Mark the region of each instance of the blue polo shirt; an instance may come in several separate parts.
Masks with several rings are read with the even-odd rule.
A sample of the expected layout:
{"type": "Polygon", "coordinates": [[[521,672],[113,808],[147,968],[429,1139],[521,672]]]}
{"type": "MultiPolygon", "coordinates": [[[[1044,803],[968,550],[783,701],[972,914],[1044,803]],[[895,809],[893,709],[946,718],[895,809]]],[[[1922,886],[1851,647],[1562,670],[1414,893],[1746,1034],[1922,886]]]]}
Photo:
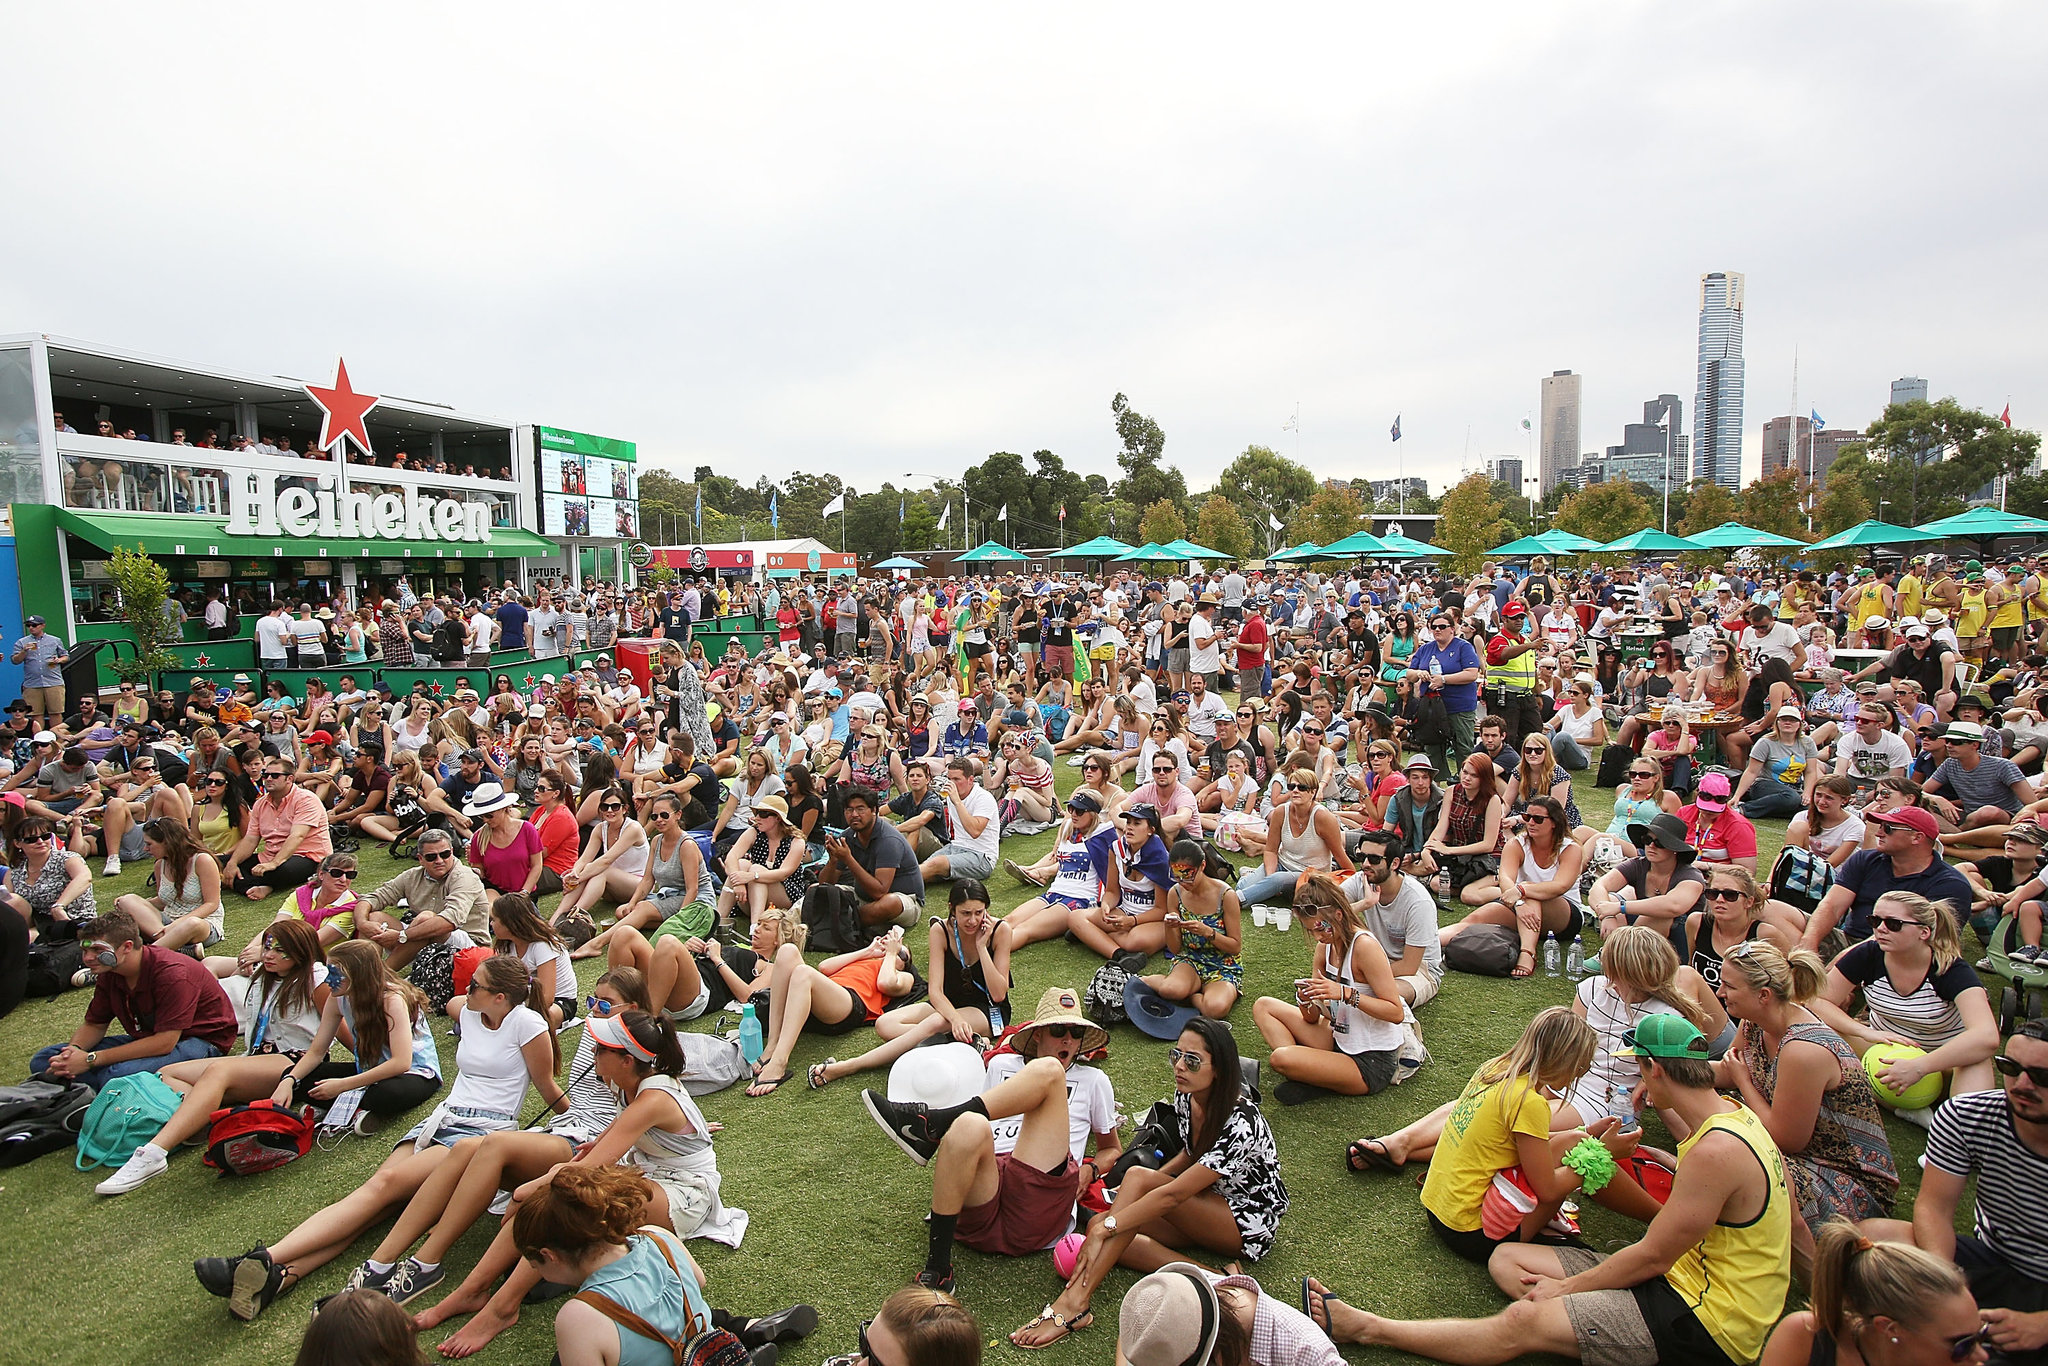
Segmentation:
{"type": "MultiPolygon", "coordinates": [[[[1472,643],[1461,636],[1455,638],[1450,646],[1440,649],[1433,638],[1416,649],[1408,664],[1409,668],[1429,673],[1432,660],[1439,661],[1443,673],[1447,676],[1469,669],[1483,669],[1482,661],[1472,643]]],[[[1468,713],[1476,710],[1479,682],[1445,684],[1440,691],[1447,713],[1468,713]]]]}

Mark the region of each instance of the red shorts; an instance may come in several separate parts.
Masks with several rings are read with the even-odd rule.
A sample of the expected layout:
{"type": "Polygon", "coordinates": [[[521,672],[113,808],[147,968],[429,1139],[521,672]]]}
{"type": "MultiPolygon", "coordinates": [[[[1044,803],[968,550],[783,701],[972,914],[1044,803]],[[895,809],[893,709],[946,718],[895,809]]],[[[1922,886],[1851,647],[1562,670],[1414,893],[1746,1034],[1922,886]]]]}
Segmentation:
{"type": "Polygon", "coordinates": [[[1057,1171],[1050,1173],[998,1154],[999,1184],[995,1197],[986,1203],[964,1209],[957,1220],[956,1237],[961,1243],[986,1253],[1013,1256],[1033,1255],[1052,1246],[1069,1230],[1078,1190],[1078,1177],[1070,1156],[1057,1171]]]}
{"type": "Polygon", "coordinates": [[[1045,667],[1048,674],[1060,677],[1072,677],[1074,663],[1074,648],[1070,646],[1045,646],[1045,667]]]}

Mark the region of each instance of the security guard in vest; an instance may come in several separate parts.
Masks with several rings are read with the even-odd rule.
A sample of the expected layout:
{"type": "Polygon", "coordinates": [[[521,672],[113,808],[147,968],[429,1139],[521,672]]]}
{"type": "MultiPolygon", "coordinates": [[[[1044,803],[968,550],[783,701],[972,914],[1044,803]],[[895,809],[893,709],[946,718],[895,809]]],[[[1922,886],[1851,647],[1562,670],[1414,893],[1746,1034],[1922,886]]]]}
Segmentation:
{"type": "Polygon", "coordinates": [[[1528,734],[1541,730],[1544,724],[1537,689],[1537,640],[1526,636],[1527,608],[1521,601],[1511,600],[1501,609],[1499,633],[1490,638],[1486,648],[1487,680],[1484,695],[1489,715],[1500,717],[1517,752],[1528,734]]]}

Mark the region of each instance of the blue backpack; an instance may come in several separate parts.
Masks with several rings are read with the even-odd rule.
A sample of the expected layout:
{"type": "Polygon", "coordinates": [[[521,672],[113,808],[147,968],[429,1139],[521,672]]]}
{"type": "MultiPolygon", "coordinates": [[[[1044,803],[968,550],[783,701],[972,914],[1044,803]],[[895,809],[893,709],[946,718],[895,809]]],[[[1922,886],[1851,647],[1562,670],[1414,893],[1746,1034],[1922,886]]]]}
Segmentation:
{"type": "Polygon", "coordinates": [[[152,1139],[179,1107],[180,1095],[152,1071],[115,1077],[102,1088],[86,1112],[77,1143],[76,1168],[83,1171],[102,1165],[118,1167],[124,1164],[140,1146],[152,1139]]]}

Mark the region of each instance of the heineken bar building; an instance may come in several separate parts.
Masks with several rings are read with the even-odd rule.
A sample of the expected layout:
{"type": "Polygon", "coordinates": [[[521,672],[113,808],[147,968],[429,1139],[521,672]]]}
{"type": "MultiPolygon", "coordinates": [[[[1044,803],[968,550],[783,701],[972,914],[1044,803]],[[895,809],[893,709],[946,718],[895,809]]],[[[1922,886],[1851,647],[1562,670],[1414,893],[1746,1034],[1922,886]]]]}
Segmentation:
{"type": "Polygon", "coordinates": [[[202,367],[39,334],[0,336],[0,536],[12,537],[12,565],[0,569],[0,632],[14,639],[26,614],[40,615],[66,641],[126,637],[106,567],[113,547],[143,548],[162,564],[191,614],[181,654],[212,645],[215,656],[243,657],[254,620],[275,598],[355,601],[406,576],[414,590],[472,597],[489,587],[573,577],[576,562],[540,531],[535,428],[469,415],[443,405],[358,392],[340,363],[331,384],[202,367]],[[200,604],[217,591],[231,608],[225,640],[209,643],[200,604]]]}

